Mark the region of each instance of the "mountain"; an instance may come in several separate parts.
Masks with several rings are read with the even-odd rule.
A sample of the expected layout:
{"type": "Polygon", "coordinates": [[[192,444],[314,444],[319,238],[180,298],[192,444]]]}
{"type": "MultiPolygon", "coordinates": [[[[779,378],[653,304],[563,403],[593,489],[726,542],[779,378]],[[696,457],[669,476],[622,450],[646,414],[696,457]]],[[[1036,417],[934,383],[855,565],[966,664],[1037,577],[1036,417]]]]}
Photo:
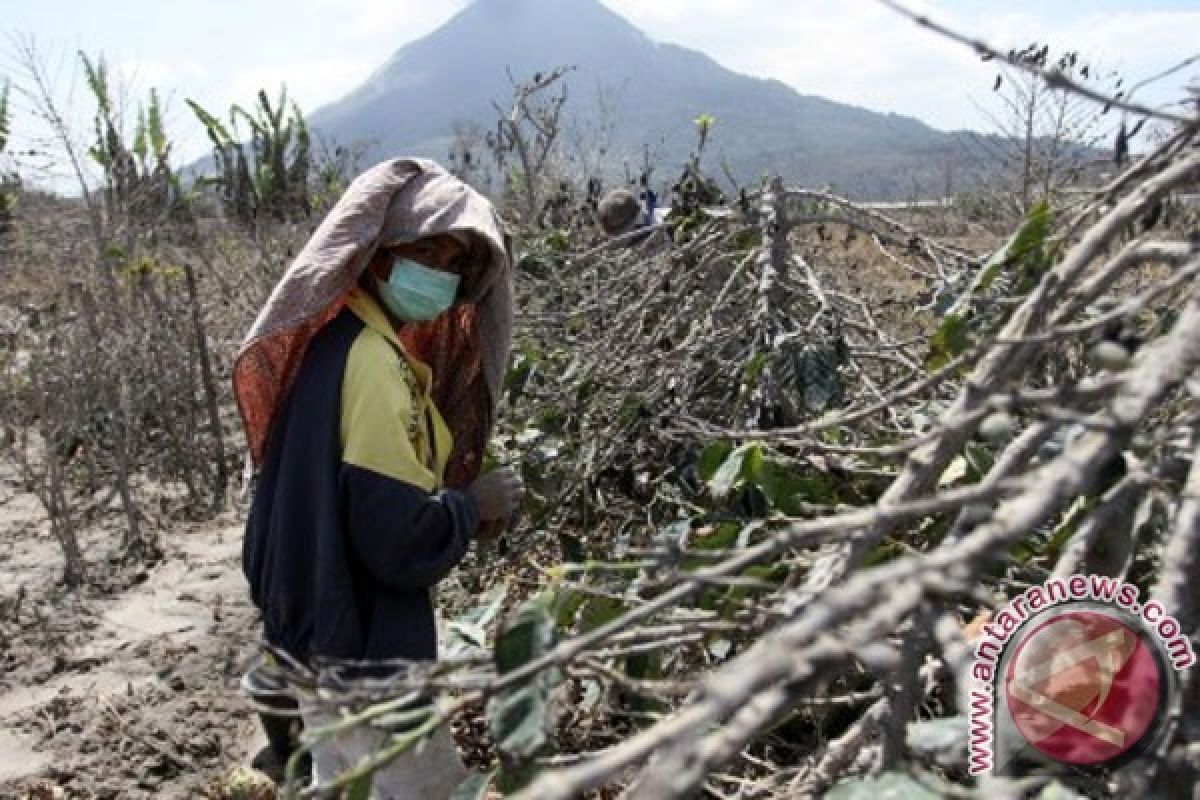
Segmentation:
{"type": "Polygon", "coordinates": [[[645,145],[663,168],[657,178],[675,174],[695,143],[694,119],[704,113],[717,119],[705,160],[712,171],[722,159],[740,182],[754,182],[766,171],[812,186],[830,185],[851,196],[886,199],[941,195],[945,189],[947,165],[961,155],[962,135],[939,132],[913,118],[876,112],[800,93],[780,82],[737,74],[697,51],[654,41],[596,0],[477,0],[428,36],[403,46],[361,85],[311,116],[312,128],[340,143],[368,142],[368,160],[404,153],[446,160],[456,124],[475,123],[485,130],[494,126],[497,115],[493,102],[507,108],[513,94],[509,74],[520,80],[569,64],[567,112],[587,128],[603,117],[601,93],[616,99],[608,114],[615,127],[608,163],[619,170],[624,158],[640,165],[645,145]]]}

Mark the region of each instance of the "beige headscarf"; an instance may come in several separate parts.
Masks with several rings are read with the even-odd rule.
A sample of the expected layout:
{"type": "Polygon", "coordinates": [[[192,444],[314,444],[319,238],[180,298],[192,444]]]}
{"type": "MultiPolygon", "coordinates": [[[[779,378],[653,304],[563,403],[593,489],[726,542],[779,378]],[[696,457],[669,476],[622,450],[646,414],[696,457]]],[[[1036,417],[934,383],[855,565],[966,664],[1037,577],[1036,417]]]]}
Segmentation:
{"type": "Polygon", "coordinates": [[[472,279],[463,283],[459,304],[430,323],[405,325],[400,335],[408,353],[433,368],[433,398],[455,437],[455,447],[446,471],[446,484],[461,488],[477,475],[501,393],[511,342],[513,319],[512,265],[509,241],[490,201],[430,160],[396,159],[376,165],[355,179],[298,255],[272,293],[242,345],[233,370],[234,390],[254,462],[261,465],[271,427],[296,375],[310,339],[343,308],[345,299],[378,248],[438,234],[470,236],[472,257],[478,260],[472,279]]]}

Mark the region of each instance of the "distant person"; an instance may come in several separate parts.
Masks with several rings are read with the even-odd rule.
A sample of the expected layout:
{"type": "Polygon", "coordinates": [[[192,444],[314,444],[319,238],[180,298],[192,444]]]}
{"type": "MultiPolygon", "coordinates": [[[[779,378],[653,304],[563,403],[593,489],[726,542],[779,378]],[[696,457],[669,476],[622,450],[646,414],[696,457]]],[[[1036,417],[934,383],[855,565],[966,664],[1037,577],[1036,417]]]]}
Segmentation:
{"type": "Polygon", "coordinates": [[[637,195],[629,189],[620,188],[609,191],[599,202],[597,216],[601,228],[609,237],[618,237],[645,226],[645,210],[637,195]]]}
{"type": "Polygon", "coordinates": [[[653,226],[656,222],[657,205],[658,199],[657,195],[649,186],[645,186],[642,191],[640,196],[642,207],[644,212],[643,223],[646,226],[653,226]]]}
{"type": "MultiPolygon", "coordinates": [[[[233,382],[253,456],[261,468],[246,529],[243,560],[253,599],[263,613],[266,640],[274,649],[315,670],[340,662],[367,662],[362,672],[378,678],[438,657],[433,589],[464,556],[472,540],[499,530],[516,510],[523,488],[509,468],[478,475],[502,386],[512,333],[512,273],[509,247],[494,209],[486,199],[431,161],[399,159],[378,164],[354,181],[290,267],[261,311],[236,361],[233,382]]],[[[376,775],[372,798],[446,798],[466,774],[452,738],[442,727],[417,755],[410,751],[376,775]]],[[[320,786],[386,743],[387,732],[364,725],[313,748],[312,772],[320,786]]],[[[278,693],[279,676],[261,669],[247,684],[278,693]]],[[[265,720],[276,750],[288,750],[287,732],[270,716],[265,720]]],[[[329,712],[306,710],[305,726],[318,727],[338,718],[329,712]]]]}

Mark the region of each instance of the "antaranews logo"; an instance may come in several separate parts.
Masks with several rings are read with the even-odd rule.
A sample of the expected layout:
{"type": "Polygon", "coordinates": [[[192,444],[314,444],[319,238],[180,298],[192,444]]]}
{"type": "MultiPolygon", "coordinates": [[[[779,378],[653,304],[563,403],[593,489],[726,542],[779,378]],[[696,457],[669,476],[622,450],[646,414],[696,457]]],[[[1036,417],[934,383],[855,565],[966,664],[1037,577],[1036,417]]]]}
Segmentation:
{"type": "Polygon", "coordinates": [[[1137,755],[1151,747],[1160,733],[1176,682],[1174,673],[1192,666],[1197,658],[1179,623],[1156,602],[1140,603],[1138,587],[1113,577],[1075,575],[1065,579],[1052,579],[1017,596],[986,625],[976,643],[969,713],[969,769],[972,775],[988,774],[1020,753],[1079,767],[1108,765],[1137,755]]]}

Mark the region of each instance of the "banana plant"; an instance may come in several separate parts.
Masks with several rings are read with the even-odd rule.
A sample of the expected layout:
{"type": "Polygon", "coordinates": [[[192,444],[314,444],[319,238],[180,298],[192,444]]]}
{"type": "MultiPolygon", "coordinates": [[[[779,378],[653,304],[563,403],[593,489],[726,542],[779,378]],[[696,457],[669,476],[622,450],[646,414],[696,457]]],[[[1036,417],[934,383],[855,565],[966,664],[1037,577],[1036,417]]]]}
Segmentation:
{"type": "Polygon", "coordinates": [[[239,104],[231,105],[227,126],[192,100],[187,103],[204,127],[212,143],[217,174],[206,181],[219,188],[227,209],[236,219],[249,224],[261,214],[268,214],[277,219],[288,219],[311,211],[309,179],[312,165],[311,138],[303,115],[296,103],[288,99],[285,89],[281,89],[278,99],[273,103],[264,90],[259,91],[252,112],[239,104]],[[239,122],[249,127],[249,139],[241,137],[239,122]]]}
{"type": "Polygon", "coordinates": [[[102,56],[93,61],[84,51],[79,51],[78,55],[83,66],[87,85],[91,92],[97,108],[94,120],[95,139],[88,152],[90,157],[99,164],[104,171],[110,186],[121,177],[114,172],[122,166],[123,157],[128,155],[117,129],[114,118],[106,63],[102,56]]]}
{"type": "MultiPolygon", "coordinates": [[[[207,135],[213,146],[213,156],[217,175],[204,179],[204,182],[219,189],[223,203],[235,219],[248,222],[253,219],[258,197],[251,197],[253,187],[249,179],[249,170],[242,146],[219,119],[189,98],[187,104],[204,127],[207,135]]],[[[231,126],[235,124],[231,118],[231,126]]]]}
{"type": "MultiPolygon", "coordinates": [[[[0,171],[0,233],[5,230],[15,202],[15,194],[11,190],[16,178],[0,171]]],[[[10,83],[6,81],[0,88],[0,155],[2,155],[8,144],[10,133],[9,101],[10,93],[10,83]]]]}
{"type": "Polygon", "coordinates": [[[163,208],[174,210],[182,208],[183,192],[176,173],[169,165],[170,143],[164,128],[161,107],[157,91],[150,89],[148,102],[139,109],[135,134],[128,142],[121,126],[120,116],[114,107],[108,69],[103,56],[93,59],[80,50],[78,54],[83,67],[86,83],[96,104],[96,110],[93,122],[95,139],[88,150],[89,156],[104,172],[104,195],[109,212],[140,216],[152,214],[163,208]]]}
{"type": "Polygon", "coordinates": [[[0,154],[3,153],[7,145],[10,133],[10,123],[8,105],[10,93],[10,82],[6,81],[0,91],[0,154]]]}

